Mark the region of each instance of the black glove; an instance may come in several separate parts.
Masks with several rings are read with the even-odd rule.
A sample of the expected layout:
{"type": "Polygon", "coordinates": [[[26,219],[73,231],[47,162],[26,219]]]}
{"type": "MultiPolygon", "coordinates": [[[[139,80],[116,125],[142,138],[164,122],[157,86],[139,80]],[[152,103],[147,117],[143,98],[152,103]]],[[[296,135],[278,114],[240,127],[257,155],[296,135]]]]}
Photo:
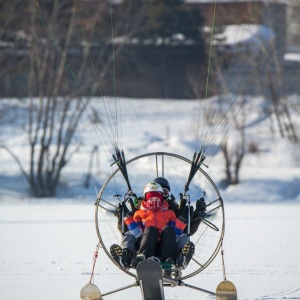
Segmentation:
{"type": "Polygon", "coordinates": [[[119,203],[116,207],[116,209],[114,213],[115,216],[119,218],[122,218],[122,211],[124,207],[124,216],[128,214],[129,211],[127,207],[124,203],[119,203]]]}
{"type": "MultiPolygon", "coordinates": [[[[114,214],[118,219],[118,229],[121,233],[122,231],[122,223],[123,225],[122,212],[124,206],[124,217],[130,213],[131,213],[128,209],[126,205],[123,203],[119,203],[116,207],[114,214]]],[[[124,229],[126,233],[128,230],[127,226],[124,223],[124,229]]]]}
{"type": "Polygon", "coordinates": [[[196,218],[203,219],[206,217],[206,204],[203,197],[199,199],[196,202],[196,208],[194,212],[193,219],[198,219],[196,218]]]}
{"type": "Polygon", "coordinates": [[[182,222],[186,224],[188,223],[189,217],[188,218],[189,211],[190,211],[190,217],[193,216],[194,209],[193,206],[190,206],[190,210],[189,209],[188,206],[185,206],[183,211],[181,215],[180,215],[178,219],[182,222]]]}
{"type": "Polygon", "coordinates": [[[133,214],[133,213],[129,211],[128,212],[125,216],[124,214],[124,218],[128,218],[134,215],[133,214]]]}
{"type": "Polygon", "coordinates": [[[174,195],[170,193],[170,195],[168,199],[167,198],[168,202],[175,202],[176,199],[175,199],[174,195]]]}
{"type": "Polygon", "coordinates": [[[187,201],[187,198],[181,193],[180,194],[179,212],[179,215],[182,215],[185,209],[187,201]]]}

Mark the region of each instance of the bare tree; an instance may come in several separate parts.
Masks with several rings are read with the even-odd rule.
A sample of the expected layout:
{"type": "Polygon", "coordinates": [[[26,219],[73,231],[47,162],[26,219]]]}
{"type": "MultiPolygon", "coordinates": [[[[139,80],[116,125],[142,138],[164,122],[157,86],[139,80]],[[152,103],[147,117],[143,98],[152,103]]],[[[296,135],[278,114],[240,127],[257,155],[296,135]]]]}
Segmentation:
{"type": "MultiPolygon", "coordinates": [[[[26,130],[30,147],[30,160],[28,168],[22,164],[22,158],[15,154],[11,148],[4,144],[0,146],[7,150],[16,162],[29,184],[32,195],[38,197],[55,196],[62,171],[79,147],[72,144],[73,139],[83,114],[89,105],[91,100],[90,95],[96,94],[102,96],[102,80],[113,67],[115,57],[123,48],[124,43],[116,46],[115,37],[122,36],[128,39],[138,29],[142,19],[136,11],[131,21],[128,17],[119,18],[112,26],[113,16],[108,13],[114,10],[113,6],[106,2],[100,1],[98,6],[87,9],[84,2],[54,0],[42,2],[38,1],[21,2],[16,6],[19,19],[23,19],[26,11],[27,25],[21,29],[24,33],[28,64],[28,92],[29,104],[27,112],[27,119],[26,130]]],[[[125,7],[128,11],[141,9],[132,6],[129,0],[125,7]]],[[[127,16],[126,12],[122,11],[122,15],[127,16]]]]}
{"type": "Polygon", "coordinates": [[[240,138],[238,142],[237,142],[230,148],[228,144],[227,138],[224,139],[221,145],[221,149],[224,156],[225,162],[225,170],[226,178],[225,182],[226,186],[239,183],[239,174],[243,159],[246,153],[245,130],[244,126],[243,126],[239,129],[240,134],[240,138]]]}
{"type": "Polygon", "coordinates": [[[275,49],[272,56],[273,56],[274,66],[269,60],[266,66],[266,84],[268,88],[270,94],[270,98],[275,118],[281,137],[286,137],[293,142],[298,143],[299,141],[292,117],[290,111],[288,100],[288,96],[285,92],[284,88],[283,79],[284,73],[282,64],[279,62],[278,55],[276,49],[275,49]]]}

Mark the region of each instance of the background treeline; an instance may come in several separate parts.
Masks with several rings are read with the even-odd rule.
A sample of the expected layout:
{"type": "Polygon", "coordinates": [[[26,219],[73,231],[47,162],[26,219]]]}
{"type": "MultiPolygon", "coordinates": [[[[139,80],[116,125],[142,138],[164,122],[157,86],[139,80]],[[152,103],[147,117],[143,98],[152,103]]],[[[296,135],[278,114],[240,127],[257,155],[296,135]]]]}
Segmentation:
{"type": "Polygon", "coordinates": [[[158,97],[187,98],[194,97],[192,86],[188,79],[192,76],[203,82],[204,77],[205,45],[203,30],[204,19],[200,10],[188,9],[181,0],[161,1],[162,0],[148,1],[128,0],[116,5],[103,1],[44,0],[18,1],[2,1],[1,8],[1,22],[3,26],[0,33],[1,45],[1,79],[0,88],[2,97],[16,97],[50,95],[113,95],[135,97],[158,97]]]}

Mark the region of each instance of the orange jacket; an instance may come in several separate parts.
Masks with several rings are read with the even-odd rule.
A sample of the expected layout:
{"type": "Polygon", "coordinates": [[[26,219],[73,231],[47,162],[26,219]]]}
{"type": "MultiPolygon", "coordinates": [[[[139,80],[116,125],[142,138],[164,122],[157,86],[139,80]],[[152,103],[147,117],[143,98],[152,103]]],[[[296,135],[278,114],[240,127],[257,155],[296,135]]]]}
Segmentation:
{"type": "Polygon", "coordinates": [[[175,228],[176,235],[180,235],[183,231],[186,225],[182,222],[176,218],[174,211],[168,209],[168,205],[166,201],[165,202],[162,209],[157,211],[150,210],[146,209],[142,204],[141,209],[137,210],[133,216],[125,217],[124,220],[128,228],[135,237],[140,237],[146,227],[153,226],[157,228],[160,233],[165,226],[170,226],[175,228]]]}

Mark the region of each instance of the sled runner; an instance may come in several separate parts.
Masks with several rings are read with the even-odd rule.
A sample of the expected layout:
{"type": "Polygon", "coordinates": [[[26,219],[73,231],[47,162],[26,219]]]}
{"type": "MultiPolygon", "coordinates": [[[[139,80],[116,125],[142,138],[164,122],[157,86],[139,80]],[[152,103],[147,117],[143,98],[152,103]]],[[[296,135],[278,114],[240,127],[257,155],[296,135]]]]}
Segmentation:
{"type": "Polygon", "coordinates": [[[140,262],[137,266],[137,276],[143,298],[143,300],[164,300],[163,280],[162,269],[159,263],[151,259],[147,259],[140,262]]]}

